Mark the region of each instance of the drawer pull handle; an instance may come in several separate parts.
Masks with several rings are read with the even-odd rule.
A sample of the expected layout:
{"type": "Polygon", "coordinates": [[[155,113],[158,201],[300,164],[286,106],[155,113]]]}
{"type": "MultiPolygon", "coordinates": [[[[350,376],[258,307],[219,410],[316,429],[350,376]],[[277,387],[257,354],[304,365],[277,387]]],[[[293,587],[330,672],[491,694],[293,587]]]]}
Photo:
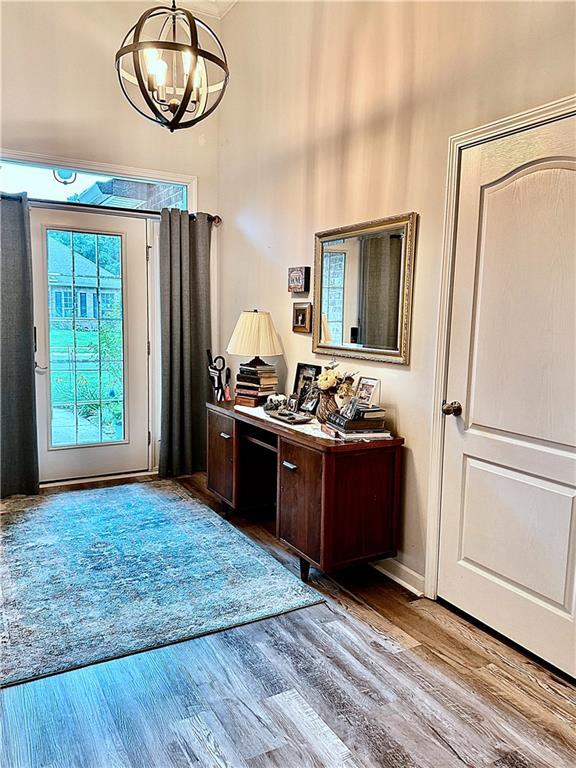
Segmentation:
{"type": "Polygon", "coordinates": [[[221,432],[219,436],[225,440],[227,440],[231,439],[231,435],[225,432],[221,432]]]}
{"type": "Polygon", "coordinates": [[[283,466],[287,469],[294,471],[297,469],[297,465],[287,461],[283,461],[283,466]]]}

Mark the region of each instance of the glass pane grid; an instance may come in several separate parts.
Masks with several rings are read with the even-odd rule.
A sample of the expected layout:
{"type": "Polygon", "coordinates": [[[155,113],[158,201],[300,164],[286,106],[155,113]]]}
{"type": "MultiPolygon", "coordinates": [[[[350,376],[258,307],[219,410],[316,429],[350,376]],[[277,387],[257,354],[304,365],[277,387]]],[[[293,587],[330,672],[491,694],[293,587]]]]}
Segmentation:
{"type": "Polygon", "coordinates": [[[325,312],[333,344],[343,344],[344,296],[345,262],[346,252],[326,251],[323,256],[322,295],[322,307],[325,312]]]}
{"type": "Polygon", "coordinates": [[[51,447],[59,447],[122,441],[125,435],[123,350],[123,301],[122,297],[121,236],[57,230],[47,230],[48,265],[51,413],[51,447]]]}

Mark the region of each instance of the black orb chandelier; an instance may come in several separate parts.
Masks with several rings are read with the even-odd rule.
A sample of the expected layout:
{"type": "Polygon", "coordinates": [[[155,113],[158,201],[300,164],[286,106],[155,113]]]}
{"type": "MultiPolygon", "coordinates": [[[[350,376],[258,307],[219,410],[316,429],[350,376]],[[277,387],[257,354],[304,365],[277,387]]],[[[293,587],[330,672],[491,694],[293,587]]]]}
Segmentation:
{"type": "Polygon", "coordinates": [[[174,0],[171,7],[159,6],[146,10],[126,35],[115,57],[115,64],[122,91],[132,106],[143,116],[173,131],[193,126],[213,112],[222,99],[228,82],[228,68],[225,52],[215,33],[202,21],[196,18],[186,9],[177,7],[174,0]]]}

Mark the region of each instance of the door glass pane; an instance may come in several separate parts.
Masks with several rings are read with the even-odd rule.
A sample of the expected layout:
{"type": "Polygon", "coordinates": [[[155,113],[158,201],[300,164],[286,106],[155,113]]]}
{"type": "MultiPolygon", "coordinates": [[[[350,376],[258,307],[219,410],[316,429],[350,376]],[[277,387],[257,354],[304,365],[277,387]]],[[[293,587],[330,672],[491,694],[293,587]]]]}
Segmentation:
{"type": "Polygon", "coordinates": [[[53,447],[59,447],[69,444],[70,433],[75,434],[75,409],[73,405],[52,405],[51,438],[51,443],[53,447]]]}
{"type": "Polygon", "coordinates": [[[122,236],[50,229],[47,233],[48,281],[51,423],[50,438],[52,447],[57,447],[120,441],[125,439],[123,304],[122,287],[122,236]]]}
{"type": "Polygon", "coordinates": [[[109,401],[102,404],[102,441],[117,441],[122,439],[123,429],[123,405],[121,401],[109,401]]]}

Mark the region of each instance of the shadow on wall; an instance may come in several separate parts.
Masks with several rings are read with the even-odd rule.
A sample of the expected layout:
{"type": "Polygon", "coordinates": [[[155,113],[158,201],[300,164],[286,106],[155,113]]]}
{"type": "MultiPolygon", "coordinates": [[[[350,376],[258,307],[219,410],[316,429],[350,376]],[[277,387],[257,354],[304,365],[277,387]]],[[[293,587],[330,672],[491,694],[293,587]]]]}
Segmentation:
{"type": "MultiPolygon", "coordinates": [[[[356,15],[348,27],[348,45],[345,51],[338,45],[338,57],[334,56],[334,38],[331,30],[331,21],[340,9],[333,4],[311,3],[313,18],[310,40],[310,66],[308,90],[297,89],[306,105],[291,106],[292,111],[299,112],[306,106],[305,112],[310,118],[306,135],[315,138],[305,145],[300,144],[276,157],[281,164],[297,161],[303,152],[325,151],[327,144],[339,147],[342,155],[360,130],[378,134],[406,114],[408,123],[416,111],[428,105],[436,106],[439,114],[444,113],[460,83],[464,83],[470,100],[476,107],[473,117],[454,130],[463,131],[485,122],[483,90],[492,90],[494,85],[491,75],[498,76],[497,62],[493,63],[494,73],[487,69],[486,51],[481,44],[484,37],[485,3],[464,3],[464,9],[453,3],[383,3],[361,3],[350,11],[350,3],[343,3],[341,12],[356,15]],[[468,59],[463,67],[461,57],[456,61],[447,60],[440,65],[424,59],[418,50],[418,40],[439,38],[426,14],[433,10],[437,28],[443,26],[438,20],[438,5],[443,5],[450,15],[465,14],[465,28],[478,31],[471,41],[463,41],[459,53],[465,51],[468,59]],[[326,94],[331,92],[330,85],[322,79],[323,68],[329,68],[339,83],[340,101],[330,103],[340,114],[331,113],[323,118],[321,113],[326,103],[326,94]],[[363,50],[371,58],[378,49],[391,52],[390,59],[396,59],[393,65],[378,69],[367,59],[363,63],[363,50]],[[395,17],[390,22],[395,31],[389,45],[381,37],[382,8],[395,17]],[[417,87],[415,83],[427,78],[413,76],[418,67],[435,75],[427,80],[426,85],[417,87]],[[482,17],[483,25],[477,24],[472,14],[482,17]],[[362,100],[369,109],[362,113],[362,100]],[[359,120],[358,115],[367,113],[366,119],[359,120]],[[378,42],[368,40],[373,35],[378,42]],[[367,91],[362,94],[359,84],[367,91]],[[390,85],[391,77],[398,78],[390,85]]],[[[546,58],[545,45],[554,50],[558,24],[551,16],[548,30],[540,24],[537,35],[533,35],[533,47],[518,47],[516,74],[523,80],[526,75],[526,62],[532,60],[534,54],[546,58]]],[[[510,27],[502,26],[500,16],[494,16],[493,26],[508,43],[510,31],[523,17],[510,15],[510,27]]],[[[514,92],[515,86],[508,69],[507,78],[510,92],[514,92]]],[[[508,60],[514,57],[514,49],[507,48],[508,60]]],[[[342,159],[339,170],[345,170],[345,163],[342,159]]],[[[524,3],[507,3],[513,7],[524,3]]],[[[506,116],[506,112],[493,118],[506,116]]]]}
{"type": "Polygon", "coordinates": [[[383,396],[398,432],[405,437],[403,536],[399,561],[419,574],[424,570],[432,396],[448,138],[455,133],[563,96],[575,78],[565,70],[574,57],[573,32],[574,9],[559,3],[302,3],[238,4],[222,23],[233,75],[220,116],[220,204],[227,221],[222,251],[225,264],[223,327],[234,324],[238,300],[252,296],[258,306],[267,303],[284,344],[289,373],[299,360],[324,364],[330,359],[312,354],[309,337],[291,334],[291,299],[285,289],[287,267],[313,262],[313,232],[416,209],[421,217],[415,266],[411,358],[410,368],[362,361],[355,366],[362,375],[378,376],[383,382],[383,396]]]}

